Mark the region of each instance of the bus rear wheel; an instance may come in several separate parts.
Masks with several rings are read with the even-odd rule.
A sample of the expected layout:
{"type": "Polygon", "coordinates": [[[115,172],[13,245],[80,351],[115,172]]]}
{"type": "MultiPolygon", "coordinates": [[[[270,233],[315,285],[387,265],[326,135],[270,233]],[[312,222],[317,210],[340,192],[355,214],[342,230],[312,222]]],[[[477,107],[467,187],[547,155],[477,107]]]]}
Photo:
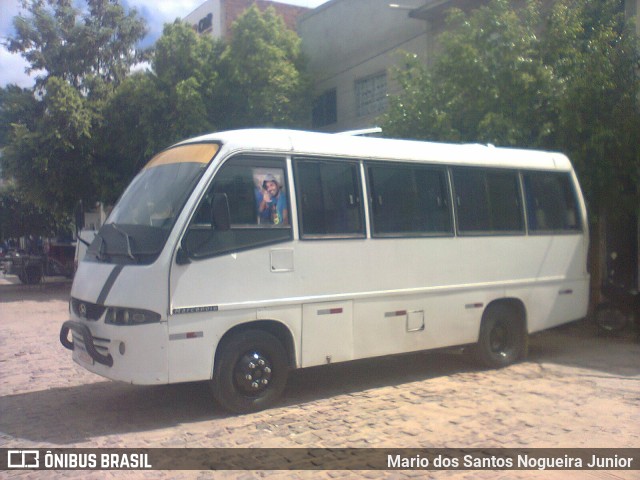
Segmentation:
{"type": "Polygon", "coordinates": [[[524,322],[517,313],[516,309],[504,304],[496,304],[488,308],[483,315],[478,342],[475,349],[476,357],[481,364],[489,368],[501,368],[512,364],[526,356],[527,350],[527,334],[524,322]]]}
{"type": "Polygon", "coordinates": [[[288,373],[287,354],[281,342],[270,333],[258,330],[245,330],[237,333],[223,340],[217,352],[212,382],[213,394],[218,403],[225,409],[235,413],[249,413],[258,411],[272,406],[282,394],[286,384],[288,373]]]}

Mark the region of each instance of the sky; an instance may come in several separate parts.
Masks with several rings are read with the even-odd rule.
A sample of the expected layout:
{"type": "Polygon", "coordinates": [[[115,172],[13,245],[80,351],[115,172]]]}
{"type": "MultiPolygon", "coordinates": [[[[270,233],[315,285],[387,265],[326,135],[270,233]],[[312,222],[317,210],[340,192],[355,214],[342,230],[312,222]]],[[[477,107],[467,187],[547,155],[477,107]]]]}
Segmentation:
{"type": "MultiPolygon", "coordinates": [[[[10,53],[4,46],[7,37],[14,34],[12,20],[20,11],[20,0],[0,0],[0,87],[6,87],[9,83],[14,83],[24,88],[33,86],[33,80],[25,72],[27,64],[20,55],[10,53]]],[[[141,16],[145,18],[149,32],[144,41],[145,44],[150,44],[160,36],[164,23],[169,23],[178,18],[184,18],[206,0],[121,0],[121,4],[128,8],[136,8],[141,16]]],[[[279,0],[280,3],[284,3],[312,8],[327,2],[329,0],[279,0]]]]}

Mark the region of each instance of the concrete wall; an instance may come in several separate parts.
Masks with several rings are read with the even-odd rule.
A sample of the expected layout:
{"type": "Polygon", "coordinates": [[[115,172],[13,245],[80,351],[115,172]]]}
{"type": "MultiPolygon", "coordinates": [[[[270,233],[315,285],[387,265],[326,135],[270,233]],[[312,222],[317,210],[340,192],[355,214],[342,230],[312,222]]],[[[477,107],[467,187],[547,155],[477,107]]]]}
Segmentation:
{"type": "Polygon", "coordinates": [[[228,36],[231,32],[231,28],[234,21],[247,9],[254,4],[262,11],[269,7],[273,7],[276,11],[284,20],[288,28],[295,30],[296,24],[299,17],[310,10],[307,8],[284,4],[267,0],[207,0],[183,19],[192,25],[202,34],[207,34],[211,35],[215,38],[220,38],[228,36]],[[197,27],[207,23],[205,19],[211,14],[211,28],[206,30],[197,27]]]}
{"type": "Polygon", "coordinates": [[[215,38],[221,38],[224,34],[224,24],[223,20],[221,0],[207,0],[183,19],[183,20],[197,28],[200,22],[202,21],[210,14],[212,15],[211,30],[198,31],[200,33],[205,34],[209,34],[215,38]]]}
{"type": "Polygon", "coordinates": [[[400,61],[399,50],[419,54],[426,62],[427,42],[427,26],[424,21],[408,18],[408,10],[389,8],[389,0],[332,0],[304,16],[298,21],[298,31],[303,43],[303,48],[310,61],[310,70],[316,82],[315,89],[316,96],[335,87],[337,96],[337,122],[317,129],[327,131],[339,131],[374,126],[377,115],[358,116],[356,110],[355,81],[387,72],[388,94],[398,90],[393,81],[393,67],[400,61]]]}

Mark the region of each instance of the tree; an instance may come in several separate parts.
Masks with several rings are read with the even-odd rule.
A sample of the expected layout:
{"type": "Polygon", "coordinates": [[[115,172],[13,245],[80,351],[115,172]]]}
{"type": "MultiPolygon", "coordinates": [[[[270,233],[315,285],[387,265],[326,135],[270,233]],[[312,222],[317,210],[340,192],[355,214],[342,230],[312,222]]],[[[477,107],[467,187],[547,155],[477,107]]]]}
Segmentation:
{"type": "Polygon", "coordinates": [[[40,236],[52,236],[58,233],[58,226],[52,215],[48,212],[22,199],[17,191],[13,188],[9,187],[0,191],[0,241],[31,235],[40,236]]]}
{"type": "Polygon", "coordinates": [[[561,0],[553,3],[547,13],[541,14],[536,1],[530,0],[518,11],[507,0],[492,0],[487,6],[479,8],[467,15],[454,9],[449,18],[447,31],[440,37],[442,49],[432,66],[427,68],[410,59],[397,76],[402,89],[399,95],[390,99],[390,107],[383,123],[384,130],[390,135],[447,141],[486,142],[509,146],[539,147],[564,151],[572,158],[592,211],[597,213],[601,206],[637,208],[640,163],[640,77],[637,70],[640,54],[638,39],[625,21],[622,1],[616,0],[561,0]]]}
{"type": "Polygon", "coordinates": [[[539,57],[537,50],[537,32],[540,18],[536,2],[528,2],[522,10],[514,10],[507,0],[492,0],[489,5],[475,10],[468,16],[455,8],[449,13],[448,28],[440,37],[442,52],[431,67],[420,65],[410,59],[406,69],[400,73],[401,95],[390,102],[390,109],[385,121],[385,132],[402,136],[410,129],[413,136],[453,141],[484,142],[505,145],[541,145],[549,134],[549,126],[553,113],[550,103],[551,74],[539,57]]]}
{"type": "Polygon", "coordinates": [[[38,73],[36,86],[27,92],[11,87],[0,92],[0,118],[9,120],[8,128],[0,126],[3,173],[13,178],[29,200],[62,214],[71,211],[76,201],[81,199],[88,203],[98,200],[113,201],[151,155],[183,138],[214,130],[252,126],[290,126],[302,124],[308,117],[310,90],[298,37],[271,8],[263,12],[251,7],[235,24],[231,41],[216,41],[207,36],[199,36],[187,25],[179,21],[166,25],[153,51],[143,55],[134,46],[144,33],[144,24],[134,11],[126,12],[116,0],[85,0],[86,8],[80,11],[73,0],[30,0],[24,4],[27,15],[15,19],[17,35],[9,41],[9,48],[29,59],[31,71],[38,73]],[[142,58],[150,59],[150,70],[130,74],[131,67],[142,58]]]}
{"type": "Polygon", "coordinates": [[[123,80],[132,66],[140,62],[144,56],[133,47],[147,33],[144,22],[133,9],[127,13],[117,0],[85,0],[87,9],[80,11],[72,0],[22,0],[22,7],[28,15],[15,17],[13,22],[17,33],[15,37],[8,39],[7,46],[10,52],[21,54],[29,63],[29,73],[37,73],[36,82],[38,87],[44,86],[51,75],[60,78],[76,89],[92,90],[98,81],[115,84],[123,80]]]}
{"type": "Polygon", "coordinates": [[[26,123],[15,123],[10,136],[10,140],[3,150],[3,171],[15,180],[28,201],[40,206],[46,207],[55,213],[62,214],[74,205],[78,198],[87,198],[91,193],[93,178],[86,173],[91,171],[89,144],[92,123],[95,115],[79,92],[67,83],[57,77],[50,77],[45,85],[46,94],[37,104],[35,121],[30,126],[26,123]]]}
{"type": "Polygon", "coordinates": [[[211,131],[254,126],[300,126],[308,117],[311,93],[298,38],[295,33],[287,29],[282,19],[271,8],[263,12],[253,6],[239,17],[233,28],[233,37],[229,40],[215,40],[208,36],[197,35],[191,27],[179,21],[166,25],[151,55],[151,70],[131,76],[120,85],[103,110],[104,126],[100,133],[103,147],[99,154],[100,176],[109,187],[102,193],[102,200],[114,200],[134,175],[154,153],[182,139],[211,131]]]}
{"type": "Polygon", "coordinates": [[[60,216],[71,211],[77,199],[95,200],[97,176],[94,168],[95,132],[102,119],[102,109],[106,99],[141,57],[134,47],[145,33],[144,24],[135,11],[126,13],[116,0],[86,0],[86,9],[80,11],[71,0],[33,0],[22,2],[26,15],[13,19],[17,34],[6,43],[10,51],[20,53],[30,63],[29,71],[37,75],[34,89],[18,91],[14,85],[7,87],[0,96],[2,117],[11,120],[1,131],[2,163],[3,175],[14,178],[27,200],[50,210],[60,216]]]}
{"type": "Polygon", "coordinates": [[[623,2],[612,0],[604,1],[566,0],[554,6],[547,20],[545,37],[541,41],[542,56],[557,80],[555,97],[558,113],[554,146],[569,153],[578,172],[593,213],[597,215],[607,210],[611,216],[632,211],[637,212],[639,196],[640,148],[640,46],[632,25],[625,19],[623,2]]]}
{"type": "Polygon", "coordinates": [[[282,18],[270,6],[262,13],[254,4],[240,16],[233,25],[233,35],[222,56],[220,87],[223,95],[218,97],[220,101],[219,110],[224,116],[219,120],[228,128],[234,128],[252,126],[301,126],[307,122],[310,114],[310,82],[305,70],[305,60],[301,52],[300,39],[295,33],[287,28],[282,18]]]}
{"type": "Polygon", "coordinates": [[[101,201],[114,202],[135,174],[140,170],[153,154],[184,138],[207,132],[216,128],[214,122],[217,116],[216,93],[219,59],[224,45],[210,37],[197,35],[189,25],[177,21],[171,24],[166,24],[151,56],[151,69],[131,75],[118,87],[105,106],[102,112],[104,121],[98,135],[101,140],[96,152],[98,169],[102,180],[100,191],[101,201]]]}

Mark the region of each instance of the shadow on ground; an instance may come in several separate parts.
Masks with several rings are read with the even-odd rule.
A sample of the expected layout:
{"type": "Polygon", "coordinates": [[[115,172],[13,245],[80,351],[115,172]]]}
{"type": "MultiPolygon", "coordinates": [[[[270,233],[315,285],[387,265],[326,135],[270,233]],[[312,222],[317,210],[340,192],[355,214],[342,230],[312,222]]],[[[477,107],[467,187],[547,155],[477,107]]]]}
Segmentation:
{"type": "Polygon", "coordinates": [[[34,285],[14,284],[0,284],[0,303],[6,303],[22,301],[33,301],[45,303],[54,300],[68,301],[70,297],[71,280],[63,279],[63,280],[52,282],[46,282],[34,285]]]}

